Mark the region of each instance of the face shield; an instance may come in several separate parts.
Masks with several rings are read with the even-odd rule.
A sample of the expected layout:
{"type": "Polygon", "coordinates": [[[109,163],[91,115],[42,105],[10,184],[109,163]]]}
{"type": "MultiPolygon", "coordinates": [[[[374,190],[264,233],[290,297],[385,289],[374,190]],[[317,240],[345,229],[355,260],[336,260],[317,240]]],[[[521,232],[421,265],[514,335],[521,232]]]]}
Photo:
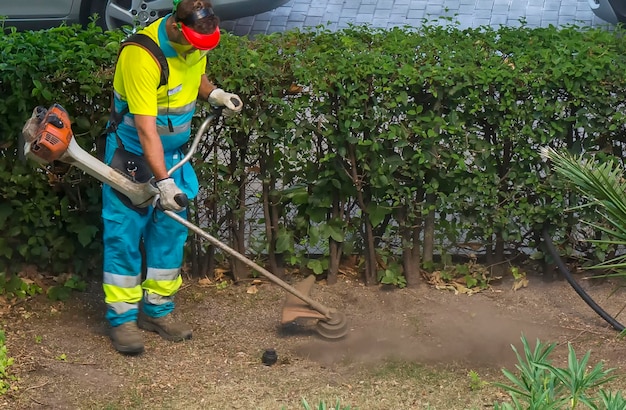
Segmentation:
{"type": "Polygon", "coordinates": [[[220,31],[218,26],[212,33],[200,33],[192,28],[200,20],[214,16],[213,8],[202,8],[194,11],[184,19],[180,19],[176,11],[179,2],[175,2],[175,10],[174,15],[179,29],[187,44],[183,44],[173,43],[174,50],[186,60],[188,56],[194,55],[194,60],[204,57],[209,51],[217,46],[220,40],[220,31]]]}
{"type": "Polygon", "coordinates": [[[181,22],[181,30],[185,38],[190,45],[197,49],[205,52],[205,53],[214,48],[218,45],[220,38],[220,31],[218,26],[213,33],[207,34],[202,34],[195,31],[190,27],[181,22]]]}

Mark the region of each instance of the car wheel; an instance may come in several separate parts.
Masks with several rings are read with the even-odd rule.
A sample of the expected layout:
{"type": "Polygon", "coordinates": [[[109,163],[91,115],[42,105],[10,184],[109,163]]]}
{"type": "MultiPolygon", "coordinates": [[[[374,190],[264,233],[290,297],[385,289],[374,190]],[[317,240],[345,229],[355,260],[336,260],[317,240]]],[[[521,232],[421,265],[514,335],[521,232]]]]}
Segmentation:
{"type": "Polygon", "coordinates": [[[172,0],[94,0],[91,4],[90,11],[90,15],[97,13],[99,16],[97,23],[106,30],[114,30],[124,26],[144,26],[148,24],[171,11],[172,7],[172,0]]]}

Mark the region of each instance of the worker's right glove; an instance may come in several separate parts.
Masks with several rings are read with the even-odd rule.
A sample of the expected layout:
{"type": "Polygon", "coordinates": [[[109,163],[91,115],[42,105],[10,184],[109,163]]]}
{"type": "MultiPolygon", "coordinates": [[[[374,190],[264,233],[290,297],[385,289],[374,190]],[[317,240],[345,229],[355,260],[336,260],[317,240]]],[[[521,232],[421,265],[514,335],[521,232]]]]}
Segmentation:
{"type": "Polygon", "coordinates": [[[235,94],[226,92],[220,88],[215,88],[209,95],[207,101],[212,105],[218,107],[222,106],[231,111],[235,113],[240,112],[243,107],[243,104],[239,96],[235,94]]]}
{"type": "Polygon", "coordinates": [[[184,207],[178,204],[176,200],[177,195],[184,197],[185,195],[176,184],[173,179],[169,177],[156,182],[156,187],[158,188],[160,195],[159,199],[161,207],[165,210],[169,210],[177,212],[181,211],[184,207]]]}

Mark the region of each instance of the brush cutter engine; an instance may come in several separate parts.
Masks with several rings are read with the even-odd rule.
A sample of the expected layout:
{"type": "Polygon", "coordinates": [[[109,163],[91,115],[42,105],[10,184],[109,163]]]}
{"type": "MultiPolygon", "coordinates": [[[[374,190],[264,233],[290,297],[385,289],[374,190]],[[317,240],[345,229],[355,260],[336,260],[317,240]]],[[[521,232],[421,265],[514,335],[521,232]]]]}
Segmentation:
{"type": "Polygon", "coordinates": [[[40,105],[34,109],[31,117],[24,126],[22,132],[26,142],[30,144],[30,151],[37,160],[42,163],[49,163],[59,159],[67,150],[73,137],[69,116],[66,110],[58,104],[54,104],[48,109],[40,105]]]}
{"type": "Polygon", "coordinates": [[[71,121],[66,110],[58,104],[53,104],[49,109],[39,106],[34,109],[30,119],[25,124],[22,131],[25,143],[24,152],[27,157],[43,164],[48,164],[57,161],[76,166],[100,181],[109,185],[128,198],[131,204],[140,208],[149,206],[155,201],[159,191],[150,181],[141,183],[131,181],[127,176],[102,162],[81,148],[74,137],[71,127],[71,121]]]}

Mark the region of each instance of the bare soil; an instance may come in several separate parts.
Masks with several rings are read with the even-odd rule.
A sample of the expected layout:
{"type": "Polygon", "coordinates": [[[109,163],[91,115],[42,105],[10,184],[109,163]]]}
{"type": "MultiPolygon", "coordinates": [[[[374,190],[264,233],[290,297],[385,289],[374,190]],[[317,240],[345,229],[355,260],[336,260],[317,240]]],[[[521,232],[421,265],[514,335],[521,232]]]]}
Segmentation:
{"type": "MultiPolygon", "coordinates": [[[[285,291],[266,281],[250,289],[250,282],[219,289],[214,283],[188,278],[178,296],[176,316],[194,325],[193,340],[179,343],[167,342],[154,333],[145,333],[146,352],[133,358],[116,353],[109,342],[102,291],[98,282],[91,283],[87,292],[77,293],[69,302],[50,302],[44,295],[5,309],[0,319],[6,332],[9,355],[16,360],[10,371],[18,377],[14,391],[0,398],[0,408],[29,409],[303,409],[302,398],[315,407],[321,402],[353,409],[480,409],[509,398],[506,393],[488,382],[503,381],[502,367],[514,371],[516,361],[511,345],[521,348],[520,336],[524,334],[533,345],[536,339],[559,344],[552,357],[556,365],[566,365],[567,344],[571,342],[579,356],[590,350],[592,364],[601,361],[621,374],[611,388],[626,389],[624,340],[583,302],[564,279],[532,275],[528,287],[513,291],[511,278],[492,283],[492,289],[469,296],[435,289],[425,284],[413,289],[365,287],[355,277],[341,276],[338,284],[329,286],[322,280],[313,287],[310,297],[347,314],[350,332],[343,340],[325,341],[309,326],[279,326],[285,291]],[[273,367],[261,364],[262,351],[270,347],[277,349],[278,361],[273,367]],[[471,382],[468,372],[474,371],[485,384],[482,388],[471,382]]],[[[623,306],[624,294],[621,290],[605,300],[615,287],[608,281],[587,285],[608,310],[614,312],[623,306]]]]}

